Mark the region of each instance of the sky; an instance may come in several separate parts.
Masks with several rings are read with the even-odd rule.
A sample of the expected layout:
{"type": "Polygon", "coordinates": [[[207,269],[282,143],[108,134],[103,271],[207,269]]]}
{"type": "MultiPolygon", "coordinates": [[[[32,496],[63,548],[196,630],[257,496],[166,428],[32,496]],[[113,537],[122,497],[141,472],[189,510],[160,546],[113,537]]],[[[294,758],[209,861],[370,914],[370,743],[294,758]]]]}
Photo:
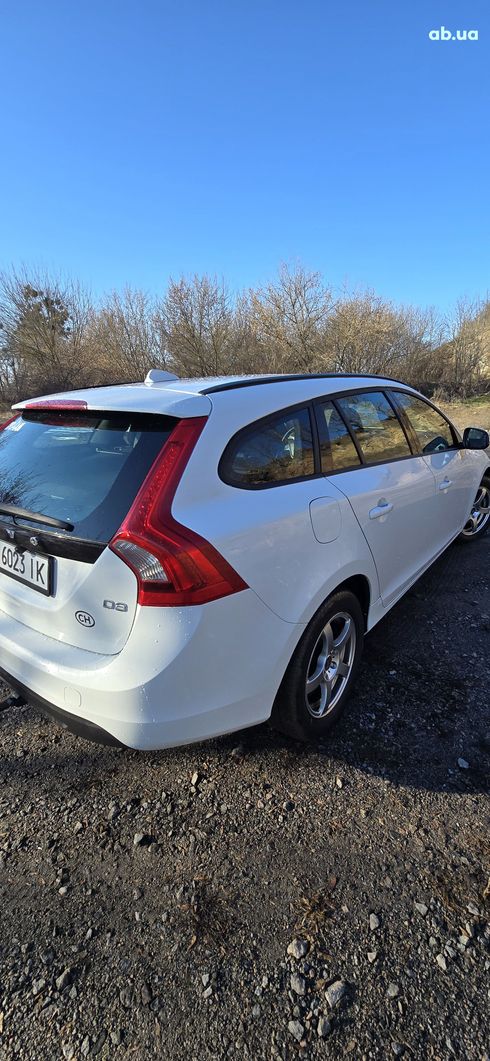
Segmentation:
{"type": "Polygon", "coordinates": [[[485,296],[489,292],[490,10],[487,0],[414,0],[404,4],[391,0],[147,0],[23,1],[0,0],[0,269],[24,263],[78,278],[96,295],[128,284],[153,292],[162,291],[169,277],[205,272],[225,278],[234,290],[267,282],[282,262],[299,262],[322,273],[334,287],[372,288],[391,300],[448,309],[461,294],[485,296]],[[429,31],[478,30],[478,41],[430,40],[429,31]]]}

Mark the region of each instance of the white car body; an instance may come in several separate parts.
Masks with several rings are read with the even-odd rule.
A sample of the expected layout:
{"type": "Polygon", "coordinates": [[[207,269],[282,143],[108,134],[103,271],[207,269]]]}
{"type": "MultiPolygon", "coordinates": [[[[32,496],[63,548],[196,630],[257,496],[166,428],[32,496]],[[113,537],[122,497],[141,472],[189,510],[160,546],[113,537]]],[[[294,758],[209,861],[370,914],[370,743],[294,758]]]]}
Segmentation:
{"type": "MultiPolygon", "coordinates": [[[[211,545],[239,578],[234,590],[204,603],[157,605],[140,601],[138,576],[123,556],[106,546],[95,559],[54,555],[54,591],[48,596],[0,571],[0,673],[10,685],[75,729],[137,749],[155,749],[197,741],[262,722],[269,717],[282,678],[301,635],[321,604],[344,583],[359,589],[369,631],[462,530],[489,460],[485,452],[455,446],[429,454],[415,451],[397,459],[326,473],[317,464],[313,475],[254,489],[230,484],[218,472],[223,453],[234,435],[262,418],[323,399],[362,392],[386,392],[423,397],[402,383],[367,376],[178,380],[154,372],[145,383],[77,391],[17,405],[14,411],[75,408],[176,417],[181,424],[202,420],[200,432],[173,493],[170,519],[211,545]]],[[[21,532],[42,540],[43,530],[17,519],[10,524],[1,513],[2,543],[21,532]]],[[[52,430],[54,448],[64,439],[52,430]]],[[[19,431],[18,420],[4,430],[19,431]]]]}

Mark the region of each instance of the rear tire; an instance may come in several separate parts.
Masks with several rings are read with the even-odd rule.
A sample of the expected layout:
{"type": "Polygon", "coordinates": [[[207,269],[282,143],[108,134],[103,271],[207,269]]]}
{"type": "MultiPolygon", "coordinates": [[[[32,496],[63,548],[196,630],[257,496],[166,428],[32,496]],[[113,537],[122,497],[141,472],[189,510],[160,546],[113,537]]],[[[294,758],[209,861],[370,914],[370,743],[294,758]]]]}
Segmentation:
{"type": "Polygon", "coordinates": [[[365,625],[361,606],[356,596],[349,591],[340,591],[329,598],[312,619],[295,650],[275,699],[271,717],[272,725],[288,735],[304,741],[319,741],[328,733],[343,711],[355,680],[361,658],[365,625]]]}
{"type": "Polygon", "coordinates": [[[485,474],[479,487],[468,520],[459,537],[458,541],[467,543],[472,542],[481,537],[485,534],[490,526],[490,474],[485,474]]]}

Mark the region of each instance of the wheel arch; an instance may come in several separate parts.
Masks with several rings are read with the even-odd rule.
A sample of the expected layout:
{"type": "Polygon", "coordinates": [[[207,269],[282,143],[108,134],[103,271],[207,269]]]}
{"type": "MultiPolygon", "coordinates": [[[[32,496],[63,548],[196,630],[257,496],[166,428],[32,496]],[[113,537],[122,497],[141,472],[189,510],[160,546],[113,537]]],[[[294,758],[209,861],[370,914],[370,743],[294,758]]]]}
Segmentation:
{"type": "Polygon", "coordinates": [[[306,629],[329,599],[339,592],[348,591],[354,594],[359,602],[367,631],[369,612],[372,599],[371,586],[368,576],[364,574],[354,574],[333,585],[326,596],[318,603],[313,612],[309,613],[307,618],[302,624],[296,624],[296,636],[289,650],[289,657],[287,668],[306,629]]]}
{"type": "MultiPolygon", "coordinates": [[[[350,571],[354,567],[354,573],[350,574],[344,571],[344,578],[337,582],[332,579],[329,585],[322,588],[322,593],[317,596],[315,600],[310,602],[309,606],[299,621],[298,628],[307,627],[321,609],[331,597],[340,592],[346,590],[352,592],[357,598],[360,604],[366,628],[367,629],[370,607],[373,602],[377,597],[376,589],[367,573],[361,573],[352,564],[350,571]]],[[[340,577],[340,571],[336,574],[340,577]]]]}
{"type": "Polygon", "coordinates": [[[329,593],[328,598],[336,593],[346,590],[350,591],[356,596],[360,603],[366,627],[367,627],[368,618],[371,601],[371,589],[369,581],[366,575],[359,574],[348,578],[335,587],[335,589],[329,593]]]}

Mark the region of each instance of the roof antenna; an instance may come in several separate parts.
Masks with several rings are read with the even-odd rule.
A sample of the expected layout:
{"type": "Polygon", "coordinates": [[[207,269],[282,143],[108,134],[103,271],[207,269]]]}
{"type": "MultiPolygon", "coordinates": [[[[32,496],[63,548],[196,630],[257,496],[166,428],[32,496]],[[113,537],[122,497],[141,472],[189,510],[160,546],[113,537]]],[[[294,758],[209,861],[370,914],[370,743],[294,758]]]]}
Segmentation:
{"type": "Polygon", "coordinates": [[[150,387],[161,383],[178,380],[179,379],[178,375],[167,371],[154,368],[149,370],[144,381],[145,385],[150,387]]]}

